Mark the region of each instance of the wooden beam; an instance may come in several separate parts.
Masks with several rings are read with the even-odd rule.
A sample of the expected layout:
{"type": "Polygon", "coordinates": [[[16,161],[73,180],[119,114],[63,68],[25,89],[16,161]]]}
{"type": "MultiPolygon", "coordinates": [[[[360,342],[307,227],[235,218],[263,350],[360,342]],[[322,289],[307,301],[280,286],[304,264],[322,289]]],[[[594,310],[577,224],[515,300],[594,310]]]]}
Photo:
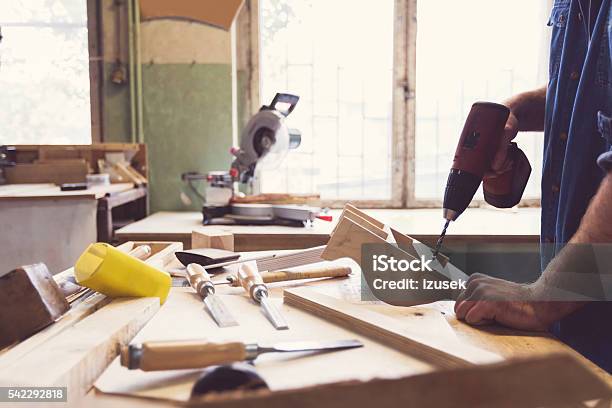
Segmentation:
{"type": "Polygon", "coordinates": [[[317,292],[307,288],[296,288],[284,290],[284,302],[289,305],[314,314],[361,334],[377,340],[386,345],[421,359],[438,367],[445,368],[457,367],[475,364],[493,363],[503,361],[502,357],[494,353],[465,344],[460,341],[455,337],[429,336],[417,327],[413,330],[409,330],[394,319],[367,309],[317,292]]]}

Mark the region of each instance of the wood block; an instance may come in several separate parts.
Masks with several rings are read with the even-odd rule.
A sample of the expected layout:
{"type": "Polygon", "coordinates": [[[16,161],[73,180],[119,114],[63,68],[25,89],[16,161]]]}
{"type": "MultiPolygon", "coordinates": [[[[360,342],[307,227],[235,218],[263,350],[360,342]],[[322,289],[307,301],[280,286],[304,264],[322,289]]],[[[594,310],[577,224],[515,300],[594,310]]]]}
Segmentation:
{"type": "Polygon", "coordinates": [[[44,264],[40,263],[18,268],[0,277],[0,349],[27,337],[49,325],[69,310],[69,305],[60,288],[44,264]]]}
{"type": "Polygon", "coordinates": [[[200,228],[202,229],[193,230],[191,238],[191,249],[204,248],[213,248],[234,251],[234,237],[232,233],[225,231],[206,228],[200,228]]]}
{"type": "Polygon", "coordinates": [[[504,359],[496,354],[461,342],[456,337],[430,336],[417,327],[412,330],[400,326],[396,320],[379,313],[373,312],[363,307],[346,302],[317,292],[308,288],[297,288],[284,290],[284,302],[289,305],[317,315],[325,319],[341,325],[351,330],[377,340],[389,346],[421,359],[438,367],[445,368],[500,362],[504,359]]]}

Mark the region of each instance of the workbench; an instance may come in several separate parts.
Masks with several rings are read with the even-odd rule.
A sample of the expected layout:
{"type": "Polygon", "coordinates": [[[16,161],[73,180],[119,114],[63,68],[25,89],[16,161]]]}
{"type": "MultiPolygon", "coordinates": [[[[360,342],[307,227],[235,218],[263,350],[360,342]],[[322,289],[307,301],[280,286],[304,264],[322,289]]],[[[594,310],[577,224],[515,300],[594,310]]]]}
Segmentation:
{"type": "Polygon", "coordinates": [[[96,241],[111,242],[113,238],[113,209],[123,206],[130,206],[130,218],[140,219],[146,216],[147,187],[136,187],[130,183],[119,183],[106,186],[96,186],[85,190],[61,191],[59,186],[52,184],[14,184],[0,185],[0,223],[2,230],[0,237],[0,271],[10,270],[18,266],[43,261],[53,274],[70,267],[88,244],[96,241]]]}
{"type": "MultiPolygon", "coordinates": [[[[30,378],[27,372],[35,370],[33,377],[70,381],[74,393],[81,390],[84,400],[74,395],[68,398],[77,406],[100,407],[170,407],[182,405],[176,401],[152,399],[159,387],[159,395],[184,395],[185,386],[191,384],[197,372],[153,372],[154,381],[150,384],[118,371],[118,360],[113,361],[104,372],[104,368],[113,358],[116,344],[149,339],[166,340],[204,338],[210,340],[233,340],[238,333],[247,334],[250,340],[294,339],[303,337],[307,340],[337,335],[354,337],[366,342],[366,347],[358,349],[359,361],[353,361],[350,352],[326,353],[304,357],[265,360],[255,366],[272,380],[290,387],[300,384],[301,377],[295,375],[295,370],[306,370],[310,381],[324,368],[323,376],[328,381],[352,371],[356,379],[366,381],[372,373],[362,374],[369,365],[377,365],[382,377],[398,375],[408,378],[431,372],[431,366],[418,359],[358,334],[351,334],[321,316],[307,315],[280,302],[284,289],[305,287],[393,319],[400,326],[409,325],[433,336],[450,331],[463,343],[507,358],[546,356],[559,353],[569,354],[606,383],[612,385],[612,377],[565,345],[548,335],[518,331],[497,327],[474,328],[458,321],[453,314],[453,302],[443,301],[411,308],[394,307],[378,302],[363,302],[360,297],[361,279],[357,265],[347,259],[340,261],[352,267],[354,272],[349,278],[270,284],[271,295],[290,323],[290,330],[278,332],[273,330],[256,306],[252,304],[241,288],[220,287],[219,293],[232,307],[250,314],[240,314],[240,324],[249,329],[218,329],[204,309],[201,301],[191,288],[173,287],[167,300],[160,308],[158,300],[151,298],[103,300],[99,294],[78,307],[82,317],[66,316],[58,323],[64,327],[56,330],[53,325],[28,340],[28,344],[0,354],[0,367],[12,367],[0,383],[16,378],[30,378]],[[123,388],[128,394],[142,387],[142,398],[117,394],[101,393],[99,387],[118,391],[123,388]],[[425,317],[438,314],[444,326],[434,325],[425,317]],[[74,363],[71,376],[62,377],[59,370],[67,370],[74,363]],[[88,350],[95,343],[98,355],[88,350]],[[28,371],[20,371],[24,363],[28,371]],[[50,356],[47,349],[55,351],[50,356]]],[[[445,378],[426,385],[427,390],[417,389],[421,400],[432,393],[443,396],[447,392],[461,395],[466,393],[456,383],[457,377],[445,378]]],[[[384,401],[381,406],[392,407],[395,401],[414,397],[414,391],[403,390],[397,387],[388,393],[368,395],[369,404],[384,401]]],[[[321,406],[315,391],[308,404],[302,400],[295,406],[307,407],[321,406]]],[[[164,264],[167,270],[175,269],[180,265],[175,260],[164,264]]],[[[337,398],[327,392],[323,397],[327,400],[337,398]]],[[[229,268],[228,273],[235,273],[235,266],[229,268]]],[[[240,406],[240,401],[227,406],[240,406]]],[[[259,252],[244,256],[263,255],[259,252]]],[[[215,407],[226,406],[218,402],[215,407]]]]}
{"type": "MultiPolygon", "coordinates": [[[[115,236],[120,242],[133,241],[181,241],[186,249],[191,248],[191,232],[196,229],[208,229],[229,231],[234,234],[235,251],[244,251],[283,249],[299,249],[323,245],[327,242],[340,214],[340,210],[333,210],[329,213],[335,218],[331,223],[316,219],[311,227],[255,226],[202,226],[202,213],[196,212],[158,212],[140,221],[131,224],[116,231],[115,236]]],[[[538,243],[540,230],[540,208],[524,208],[508,210],[471,208],[449,227],[446,244],[479,242],[510,243],[538,243]]],[[[426,244],[434,245],[440,233],[443,223],[440,209],[372,209],[365,212],[426,244]]]]}

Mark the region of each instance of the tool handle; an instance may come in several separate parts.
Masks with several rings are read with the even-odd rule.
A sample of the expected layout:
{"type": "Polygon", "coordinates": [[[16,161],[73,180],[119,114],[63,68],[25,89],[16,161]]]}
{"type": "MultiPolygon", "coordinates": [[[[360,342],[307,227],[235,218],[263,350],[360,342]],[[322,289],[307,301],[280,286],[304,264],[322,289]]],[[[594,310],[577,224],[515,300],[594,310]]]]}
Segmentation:
{"type": "Polygon", "coordinates": [[[528,159],[523,151],[518,147],[516,143],[511,143],[508,149],[507,157],[512,167],[507,171],[494,177],[488,177],[483,180],[483,190],[485,201],[490,204],[498,208],[509,208],[519,204],[529,179],[531,171],[531,166],[528,159]]]}
{"type": "Polygon", "coordinates": [[[255,298],[254,294],[257,287],[261,287],[266,288],[262,277],[258,270],[256,262],[248,262],[241,265],[238,270],[237,277],[240,284],[255,301],[260,301],[255,298]]]}
{"type": "Polygon", "coordinates": [[[348,276],[351,272],[351,267],[343,267],[333,266],[301,271],[281,271],[267,272],[262,274],[263,282],[268,283],[285,281],[321,278],[326,278],[343,277],[348,276]]]}
{"type": "Polygon", "coordinates": [[[151,371],[201,368],[215,365],[226,364],[245,360],[247,356],[246,345],[240,342],[222,343],[212,343],[196,340],[190,341],[166,341],[146,342],[139,345],[124,346],[121,351],[121,364],[131,369],[140,369],[144,371],[151,371]]]}
{"type": "Polygon", "coordinates": [[[207,272],[205,268],[200,265],[195,263],[190,263],[186,269],[186,273],[188,280],[190,284],[200,295],[205,296],[208,294],[208,288],[214,293],[214,286],[210,276],[207,272]]]}
{"type": "Polygon", "coordinates": [[[150,246],[148,245],[139,245],[131,250],[128,254],[140,260],[144,260],[148,258],[151,255],[152,251],[150,246]]]}

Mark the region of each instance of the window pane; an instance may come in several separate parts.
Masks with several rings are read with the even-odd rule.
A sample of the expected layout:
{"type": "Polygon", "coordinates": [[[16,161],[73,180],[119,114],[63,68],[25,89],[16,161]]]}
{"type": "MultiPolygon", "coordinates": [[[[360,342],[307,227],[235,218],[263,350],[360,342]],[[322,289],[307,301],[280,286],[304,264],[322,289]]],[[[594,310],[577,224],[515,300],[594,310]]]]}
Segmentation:
{"type": "MultiPolygon", "coordinates": [[[[476,0],[466,1],[444,0],[422,0],[418,2],[417,71],[416,156],[416,181],[415,192],[418,199],[442,198],[445,184],[459,136],[472,103],[482,100],[500,102],[515,94],[545,85],[547,80],[546,7],[548,2],[528,0],[476,0]]],[[[542,134],[522,134],[516,141],[529,157],[533,170],[524,198],[539,197],[543,139],[542,134]]]]}
{"type": "Polygon", "coordinates": [[[261,104],[268,104],[277,92],[295,93],[301,97],[300,102],[286,123],[302,132],[302,144],[296,151],[292,151],[278,170],[262,172],[261,188],[264,192],[320,193],[323,199],[391,199],[391,137],[393,42],[393,0],[368,1],[336,0],[260,0],[261,104]]]}
{"type": "Polygon", "coordinates": [[[89,70],[86,4],[85,0],[13,0],[0,2],[0,22],[3,38],[0,48],[0,88],[2,95],[0,99],[0,144],[82,144],[91,142],[89,70]]]}

